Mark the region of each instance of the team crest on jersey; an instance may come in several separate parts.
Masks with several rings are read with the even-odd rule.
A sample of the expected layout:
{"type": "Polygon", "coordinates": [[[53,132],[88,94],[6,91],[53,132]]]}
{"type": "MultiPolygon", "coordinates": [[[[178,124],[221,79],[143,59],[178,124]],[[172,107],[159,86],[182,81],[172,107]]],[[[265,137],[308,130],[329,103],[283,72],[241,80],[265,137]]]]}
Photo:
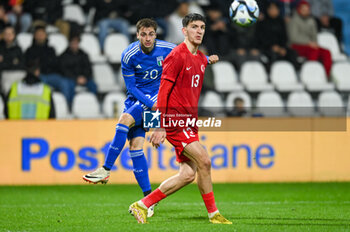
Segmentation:
{"type": "Polygon", "coordinates": [[[201,70],[204,74],[205,68],[205,67],[202,63],[201,68],[201,70]]]}
{"type": "Polygon", "coordinates": [[[163,56],[158,56],[157,58],[157,62],[158,66],[162,66],[163,60],[163,56]]]}

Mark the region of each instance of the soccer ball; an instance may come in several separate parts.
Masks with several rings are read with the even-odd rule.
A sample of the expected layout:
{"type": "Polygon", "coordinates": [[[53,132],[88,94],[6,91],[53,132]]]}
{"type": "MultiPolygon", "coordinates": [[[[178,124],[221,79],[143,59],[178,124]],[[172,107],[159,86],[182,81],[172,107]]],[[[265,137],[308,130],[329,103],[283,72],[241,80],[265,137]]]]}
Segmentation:
{"type": "Polygon", "coordinates": [[[257,20],[259,16],[259,8],[257,2],[254,0],[234,0],[231,5],[229,11],[229,15],[232,21],[240,26],[246,27],[249,26],[253,25],[257,20]]]}

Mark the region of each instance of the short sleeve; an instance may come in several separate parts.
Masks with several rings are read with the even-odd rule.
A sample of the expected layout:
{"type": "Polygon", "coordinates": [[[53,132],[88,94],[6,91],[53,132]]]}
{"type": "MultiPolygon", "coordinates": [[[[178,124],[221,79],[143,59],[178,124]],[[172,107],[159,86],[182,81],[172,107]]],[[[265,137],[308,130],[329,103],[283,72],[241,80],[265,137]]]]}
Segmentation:
{"type": "Polygon", "coordinates": [[[178,76],[182,69],[183,65],[183,59],[181,55],[177,53],[174,52],[170,53],[164,61],[163,66],[162,80],[163,78],[172,82],[175,82],[178,76]]]}

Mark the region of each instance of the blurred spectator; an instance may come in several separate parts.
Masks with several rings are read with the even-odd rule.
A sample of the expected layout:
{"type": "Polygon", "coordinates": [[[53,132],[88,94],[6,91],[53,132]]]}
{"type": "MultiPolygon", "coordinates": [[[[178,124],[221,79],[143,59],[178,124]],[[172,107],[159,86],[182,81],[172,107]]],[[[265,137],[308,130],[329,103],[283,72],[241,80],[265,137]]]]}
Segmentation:
{"type": "Polygon", "coordinates": [[[59,61],[62,75],[68,80],[70,87],[71,92],[70,93],[68,99],[69,104],[71,105],[74,95],[76,86],[80,86],[85,87],[90,91],[96,94],[97,92],[97,87],[92,78],[92,73],[91,64],[87,54],[79,48],[80,39],[79,35],[72,35],[69,40],[69,46],[63,54],[59,57],[59,61]]]}
{"type": "Polygon", "coordinates": [[[48,45],[47,34],[44,26],[37,26],[35,29],[33,41],[32,46],[28,48],[25,54],[26,61],[33,60],[37,60],[39,63],[41,72],[40,79],[45,83],[51,86],[59,91],[63,93],[67,100],[68,101],[72,91],[68,80],[60,75],[59,76],[58,59],[56,56],[54,48],[48,45]]]}
{"type": "Polygon", "coordinates": [[[11,24],[15,27],[17,33],[18,32],[27,32],[29,29],[32,23],[32,18],[30,14],[26,12],[23,11],[23,0],[9,0],[9,6],[11,6],[11,9],[9,13],[8,14],[8,18],[11,24]]]}
{"type": "Polygon", "coordinates": [[[11,26],[7,26],[3,31],[3,39],[0,43],[0,70],[10,70],[23,69],[24,67],[24,56],[19,46],[18,47],[15,38],[16,36],[14,28],[11,26]]]}
{"type": "Polygon", "coordinates": [[[227,116],[236,117],[243,117],[247,115],[247,112],[244,106],[244,100],[240,97],[236,97],[233,101],[233,106],[232,110],[227,112],[227,116]]]}
{"type": "Polygon", "coordinates": [[[175,11],[178,5],[178,0],[166,0],[168,1],[160,0],[127,0],[129,3],[130,14],[128,18],[132,23],[136,23],[139,19],[144,18],[153,18],[157,22],[158,26],[162,29],[162,33],[157,33],[157,37],[161,39],[167,38],[168,30],[168,24],[166,19],[175,11]]]}
{"type": "Polygon", "coordinates": [[[247,61],[252,60],[257,60],[257,61],[261,59],[261,55],[257,45],[256,28],[256,24],[252,26],[248,27],[242,27],[232,22],[230,31],[231,35],[230,39],[231,43],[231,49],[233,49],[228,56],[223,58],[232,62],[235,66],[237,70],[240,70],[242,64],[247,61]]]}
{"type": "Polygon", "coordinates": [[[311,15],[309,2],[302,0],[299,4],[297,8],[297,13],[294,14],[289,24],[289,36],[291,44],[293,49],[297,51],[299,55],[304,57],[310,60],[318,61],[322,62],[325,68],[328,77],[329,77],[332,64],[332,60],[331,55],[329,50],[320,47],[317,43],[317,27],[315,19],[311,15]]]}
{"type": "Polygon", "coordinates": [[[131,43],[131,36],[129,32],[130,23],[125,18],[124,13],[128,11],[126,1],[116,0],[94,0],[94,6],[96,10],[94,20],[94,24],[98,25],[99,32],[98,34],[99,38],[99,42],[102,50],[103,51],[104,42],[108,34],[110,29],[114,29],[116,31],[125,35],[131,43]]]}
{"type": "Polygon", "coordinates": [[[270,1],[278,3],[279,9],[280,7],[280,12],[281,16],[285,19],[287,23],[289,22],[292,16],[295,9],[301,0],[270,0],[270,1]]]}
{"type": "Polygon", "coordinates": [[[311,10],[312,14],[316,19],[318,26],[318,31],[329,31],[336,35],[337,39],[338,39],[339,43],[342,43],[342,23],[341,19],[334,17],[334,11],[333,4],[332,0],[309,0],[311,6],[311,10]]]}
{"type": "Polygon", "coordinates": [[[182,1],[176,10],[176,11],[171,14],[168,21],[168,36],[166,40],[175,44],[179,44],[184,41],[184,36],[182,32],[182,26],[183,28],[182,21],[183,17],[187,15],[189,12],[189,2],[187,1],[182,1]]]}
{"type": "MultiPolygon", "coordinates": [[[[2,33],[5,28],[5,27],[9,25],[9,21],[7,15],[6,16],[6,11],[4,5],[1,5],[0,3],[0,33],[2,33]]],[[[2,39],[0,36],[0,40],[2,39]]]]}
{"type": "Polygon", "coordinates": [[[27,75],[22,81],[16,82],[11,86],[11,89],[7,97],[5,108],[5,114],[6,118],[11,119],[42,119],[55,118],[55,109],[53,103],[51,90],[49,86],[41,82],[39,78],[40,72],[40,68],[38,62],[34,60],[30,60],[27,65],[27,75]]]}
{"type": "Polygon", "coordinates": [[[258,22],[257,29],[257,35],[258,45],[264,55],[268,56],[269,62],[269,66],[274,62],[278,60],[287,60],[293,63],[294,67],[298,69],[297,55],[295,51],[289,48],[287,44],[288,42],[287,31],[286,27],[285,22],[281,16],[280,18],[280,12],[278,7],[276,3],[272,2],[267,7],[267,11],[264,20],[258,22]]]}
{"type": "Polygon", "coordinates": [[[216,5],[212,5],[207,8],[206,12],[207,16],[206,21],[207,19],[206,26],[206,35],[204,40],[204,44],[207,48],[209,54],[216,54],[220,56],[223,56],[229,53],[229,49],[230,45],[229,22],[228,18],[223,17],[222,13],[216,5]]]}
{"type": "Polygon", "coordinates": [[[69,39],[70,28],[70,24],[67,22],[62,20],[63,14],[63,6],[61,0],[28,0],[24,2],[23,6],[25,12],[29,12],[32,16],[33,20],[33,25],[35,26],[42,25],[40,26],[51,25],[56,26],[60,31],[63,34],[69,39]]]}

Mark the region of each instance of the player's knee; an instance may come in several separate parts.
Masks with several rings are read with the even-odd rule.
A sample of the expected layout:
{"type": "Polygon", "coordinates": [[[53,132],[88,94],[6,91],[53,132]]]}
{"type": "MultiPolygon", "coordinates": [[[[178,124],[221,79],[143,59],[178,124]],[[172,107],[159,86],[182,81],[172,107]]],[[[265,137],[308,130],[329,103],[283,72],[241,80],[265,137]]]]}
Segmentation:
{"type": "Polygon", "coordinates": [[[196,175],[195,171],[191,170],[191,171],[189,170],[185,172],[183,172],[180,174],[185,184],[187,184],[192,183],[195,179],[195,175],[196,175]]]}
{"type": "Polygon", "coordinates": [[[195,179],[195,173],[193,172],[190,172],[186,173],[183,177],[185,178],[183,178],[185,183],[188,184],[192,183],[195,179]]]}
{"type": "Polygon", "coordinates": [[[130,127],[134,122],[135,121],[131,115],[127,114],[122,114],[118,122],[119,123],[127,126],[130,127]]]}
{"type": "Polygon", "coordinates": [[[198,166],[202,169],[208,171],[210,171],[211,167],[211,161],[209,157],[205,158],[204,157],[201,161],[201,164],[198,166]]]}

